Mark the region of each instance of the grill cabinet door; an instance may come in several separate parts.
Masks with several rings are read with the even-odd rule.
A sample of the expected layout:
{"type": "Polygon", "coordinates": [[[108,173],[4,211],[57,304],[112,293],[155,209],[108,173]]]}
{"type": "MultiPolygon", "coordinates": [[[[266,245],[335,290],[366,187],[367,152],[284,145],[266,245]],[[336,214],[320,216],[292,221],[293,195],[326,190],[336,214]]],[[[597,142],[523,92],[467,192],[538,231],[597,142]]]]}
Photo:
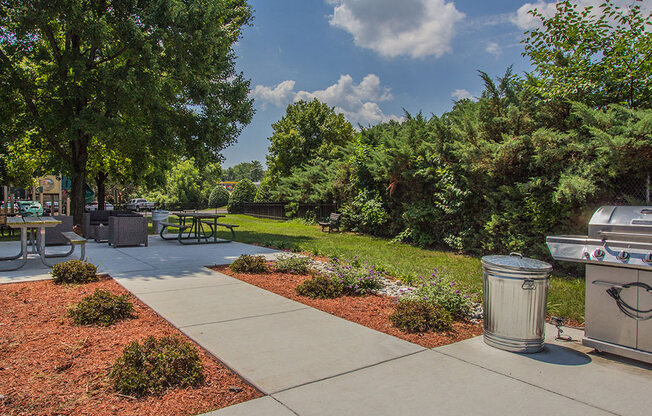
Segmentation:
{"type": "MultiPolygon", "coordinates": [[[[609,286],[594,283],[595,281],[608,282],[616,284],[624,284],[638,281],[638,271],[634,269],[586,264],[586,300],[585,323],[585,336],[593,339],[612,343],[636,349],[637,321],[628,317],[620,311],[615,300],[606,293],[609,286]]],[[[624,301],[633,306],[637,304],[637,288],[622,289],[621,296],[624,301]]]]}
{"type": "MultiPolygon", "coordinates": [[[[652,352],[652,319],[642,320],[638,322],[638,344],[637,348],[644,351],[652,352]]],[[[652,309],[652,293],[647,292],[644,288],[639,288],[638,293],[638,310],[647,310],[652,309]]],[[[639,271],[639,282],[652,286],[652,272],[648,271],[639,271]]],[[[652,313],[638,315],[643,318],[652,316],[652,313]]]]}

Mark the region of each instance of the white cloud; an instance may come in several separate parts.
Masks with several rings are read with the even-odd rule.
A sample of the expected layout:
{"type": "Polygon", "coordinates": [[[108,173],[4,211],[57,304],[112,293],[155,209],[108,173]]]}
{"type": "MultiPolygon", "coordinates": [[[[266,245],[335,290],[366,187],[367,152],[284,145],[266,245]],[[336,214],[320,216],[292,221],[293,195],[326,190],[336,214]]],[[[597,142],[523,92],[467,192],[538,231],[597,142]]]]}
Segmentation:
{"type": "Polygon", "coordinates": [[[335,112],[343,114],[352,124],[371,125],[392,120],[403,120],[399,117],[394,115],[385,115],[378,103],[394,99],[389,88],[381,85],[379,77],[374,74],[367,74],[359,84],[355,84],[352,77],[348,75],[340,75],[339,81],[323,90],[307,91],[294,91],[295,80],[286,80],[273,87],[258,85],[253,91],[253,96],[262,102],[263,109],[270,103],[279,107],[301,100],[309,101],[315,98],[335,108],[335,112]]]}
{"type": "Polygon", "coordinates": [[[326,0],[335,6],[330,21],[331,25],[340,28],[353,35],[355,45],[376,51],[384,57],[395,57],[401,55],[406,55],[416,58],[431,56],[439,57],[451,50],[451,41],[455,33],[455,25],[466,16],[457,10],[453,2],[447,3],[443,0],[326,0]]]}
{"type": "Polygon", "coordinates": [[[464,99],[471,99],[475,98],[473,96],[468,90],[464,89],[457,89],[451,93],[451,97],[455,98],[457,102],[458,101],[464,99]]]}
{"type": "Polygon", "coordinates": [[[501,47],[498,43],[494,42],[489,42],[486,47],[485,51],[497,57],[501,55],[502,53],[502,49],[501,47]]]}
{"type": "Polygon", "coordinates": [[[293,101],[295,93],[293,92],[295,81],[291,80],[287,80],[280,83],[273,88],[268,87],[261,85],[257,85],[253,91],[253,96],[262,101],[262,109],[265,110],[268,103],[271,103],[276,106],[281,107],[286,105],[293,101]]]}
{"type": "MultiPolygon", "coordinates": [[[[556,2],[546,2],[542,0],[537,0],[537,3],[526,3],[517,10],[512,16],[510,20],[515,25],[524,30],[529,30],[541,27],[540,20],[532,16],[529,12],[535,8],[546,17],[552,17],[556,12],[556,2]]],[[[644,15],[652,11],[652,2],[641,2],[630,0],[613,0],[614,5],[625,9],[633,4],[639,4],[644,15]]],[[[600,11],[599,5],[604,3],[604,0],[576,0],[572,2],[578,4],[580,10],[589,6],[593,6],[593,13],[596,14],[600,11]]]]}

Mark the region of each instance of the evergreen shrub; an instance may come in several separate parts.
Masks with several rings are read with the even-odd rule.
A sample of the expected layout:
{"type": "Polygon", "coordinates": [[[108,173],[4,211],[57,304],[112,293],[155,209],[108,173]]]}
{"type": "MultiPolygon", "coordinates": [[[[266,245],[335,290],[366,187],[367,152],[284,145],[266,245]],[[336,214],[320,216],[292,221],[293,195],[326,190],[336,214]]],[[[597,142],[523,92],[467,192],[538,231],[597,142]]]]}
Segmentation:
{"type": "Polygon", "coordinates": [[[138,396],[162,393],[166,388],[179,386],[186,387],[199,385],[204,382],[203,368],[198,352],[191,343],[177,336],[166,336],[159,338],[148,336],[141,345],[137,340],[124,347],[123,355],[116,360],[109,374],[114,389],[122,394],[138,396]]]}
{"type": "Polygon", "coordinates": [[[102,290],[96,290],[93,294],[85,297],[74,306],[68,310],[67,315],[72,318],[75,325],[89,325],[110,326],[120,320],[133,317],[133,306],[129,301],[129,295],[116,295],[108,291],[102,290]]]}
{"type": "Polygon", "coordinates": [[[263,273],[269,271],[265,258],[262,256],[255,256],[243,254],[234,261],[229,267],[233,271],[239,273],[263,273]]]}
{"type": "Polygon", "coordinates": [[[249,202],[253,202],[256,194],[256,188],[252,181],[248,179],[244,179],[236,184],[230,195],[227,207],[228,213],[235,214],[244,212],[243,204],[249,202]]]}
{"type": "Polygon", "coordinates": [[[394,326],[406,332],[413,333],[422,333],[430,331],[440,332],[451,329],[452,317],[441,305],[434,304],[429,301],[417,298],[402,298],[399,302],[394,313],[389,317],[394,326]]]}
{"type": "Polygon", "coordinates": [[[211,192],[209,199],[209,208],[219,208],[227,205],[229,200],[230,195],[228,191],[221,185],[216,185],[211,192]]]}
{"type": "Polygon", "coordinates": [[[80,284],[94,282],[99,280],[99,276],[97,274],[97,267],[90,263],[78,260],[70,260],[53,265],[51,273],[55,284],[69,283],[80,284]]]}

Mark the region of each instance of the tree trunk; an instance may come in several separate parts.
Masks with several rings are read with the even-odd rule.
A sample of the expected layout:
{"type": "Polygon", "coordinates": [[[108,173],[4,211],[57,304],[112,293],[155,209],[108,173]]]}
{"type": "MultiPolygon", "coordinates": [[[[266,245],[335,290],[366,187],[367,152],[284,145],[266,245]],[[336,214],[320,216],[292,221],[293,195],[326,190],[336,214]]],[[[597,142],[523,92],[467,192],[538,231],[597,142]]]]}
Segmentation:
{"type": "Polygon", "coordinates": [[[106,188],[106,180],[108,176],[108,173],[102,172],[98,172],[95,179],[97,188],[97,192],[98,210],[105,210],[106,188]]]}
{"type": "Polygon", "coordinates": [[[74,225],[82,224],[85,202],[86,169],[88,158],[88,143],[91,137],[80,132],[77,140],[71,141],[72,159],[71,196],[71,209],[74,225]]]}

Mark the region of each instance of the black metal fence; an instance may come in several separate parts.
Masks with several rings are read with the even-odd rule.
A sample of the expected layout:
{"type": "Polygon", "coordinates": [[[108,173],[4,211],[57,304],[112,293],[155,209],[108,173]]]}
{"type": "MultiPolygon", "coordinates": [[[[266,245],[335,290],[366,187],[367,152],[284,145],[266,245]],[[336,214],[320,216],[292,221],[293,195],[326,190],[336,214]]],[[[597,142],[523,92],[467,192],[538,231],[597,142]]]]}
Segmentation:
{"type": "Polygon", "coordinates": [[[244,214],[262,218],[285,219],[289,217],[312,218],[320,219],[327,217],[333,212],[337,212],[337,204],[295,204],[272,202],[264,202],[259,203],[244,203],[244,214]]]}

